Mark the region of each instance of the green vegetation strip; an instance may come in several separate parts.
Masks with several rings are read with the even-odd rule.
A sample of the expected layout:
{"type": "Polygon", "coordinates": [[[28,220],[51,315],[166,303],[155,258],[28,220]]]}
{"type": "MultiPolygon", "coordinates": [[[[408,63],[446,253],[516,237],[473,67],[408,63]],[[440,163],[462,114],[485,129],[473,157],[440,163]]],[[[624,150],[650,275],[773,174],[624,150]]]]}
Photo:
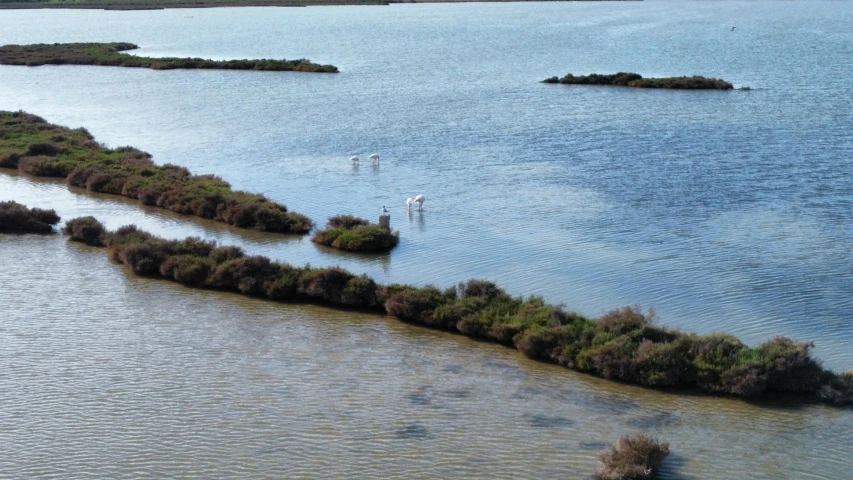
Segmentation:
{"type": "Polygon", "coordinates": [[[543,83],[556,84],[589,85],[599,85],[622,86],[640,88],[689,89],[701,89],[730,90],[734,88],[732,84],[720,79],[701,77],[703,76],[659,78],[643,78],[640,74],[620,72],[615,74],[606,75],[600,74],[593,74],[586,76],[575,76],[570,73],[561,78],[553,77],[544,80],[543,83]]]}
{"type": "Polygon", "coordinates": [[[108,149],[97,143],[86,129],[71,129],[47,123],[44,119],[28,113],[0,111],[0,167],[17,169],[25,173],[38,176],[66,178],[68,184],[96,192],[119,195],[137,199],[143,204],[159,206],[180,214],[193,215],[226,223],[233,226],[271,232],[305,234],[312,228],[312,222],[307,216],[287,211],[285,206],[271,201],[261,195],[232,190],[227,182],[213,175],[191,175],[186,168],[168,164],[159,167],[153,163],[149,154],[131,147],[108,149]]]}
{"type": "Polygon", "coordinates": [[[325,229],[315,232],[311,240],[316,243],[344,250],[358,252],[387,252],[394,248],[399,242],[399,232],[393,232],[388,228],[377,224],[373,224],[367,220],[348,215],[339,215],[330,218],[325,229]]]}
{"type": "Polygon", "coordinates": [[[76,9],[136,10],[147,10],[173,8],[243,7],[261,7],[265,6],[286,7],[295,7],[337,5],[387,5],[391,3],[404,3],[409,0],[254,0],[10,0],[0,0],[0,9],[46,9],[53,8],[76,9]]]}
{"type": "Polygon", "coordinates": [[[313,63],[306,59],[286,60],[263,59],[257,60],[210,60],[198,58],[177,58],[173,57],[155,58],[128,55],[122,52],[139,48],[136,44],[123,43],[88,43],[13,45],[0,46],[0,64],[28,66],[55,65],[91,65],[142,68],[149,68],[157,70],[178,69],[218,69],[241,70],[285,71],[327,73],[338,73],[338,68],[332,65],[321,65],[313,63]]]}
{"type": "Polygon", "coordinates": [[[0,232],[37,233],[49,233],[53,232],[52,226],[60,222],[60,217],[56,214],[55,210],[47,210],[36,208],[31,209],[21,204],[11,201],[0,202],[0,232]]]}
{"type": "Polygon", "coordinates": [[[839,374],[826,370],[809,355],[813,344],[778,337],[753,348],[726,334],[697,335],[654,325],[652,315],[640,312],[636,307],[626,307],[609,312],[595,320],[547,303],[540,297],[513,297],[489,281],[471,280],[446,290],[397,284],[381,286],[365,275],[358,276],[340,268],[295,267],[260,256],[247,256],[237,247],[224,247],[193,237],[180,241],[159,238],[130,225],[110,233],[93,217],[70,220],[64,230],[73,240],[108,248],[112,259],[128,265],[136,274],[162,277],[194,287],[228,290],[278,301],[306,301],[339,307],[367,309],[388,314],[410,323],[449,331],[514,347],[527,356],[607,378],[655,388],[686,387],[742,397],[757,397],[771,393],[793,392],[810,395],[826,403],[853,405],[853,372],[839,374]]]}

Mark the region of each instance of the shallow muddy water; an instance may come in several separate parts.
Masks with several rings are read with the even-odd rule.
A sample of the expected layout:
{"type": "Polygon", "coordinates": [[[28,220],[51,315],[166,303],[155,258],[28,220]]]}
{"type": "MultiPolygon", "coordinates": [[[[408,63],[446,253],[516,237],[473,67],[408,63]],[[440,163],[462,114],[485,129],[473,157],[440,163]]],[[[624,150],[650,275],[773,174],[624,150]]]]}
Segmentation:
{"type": "Polygon", "coordinates": [[[853,449],[849,431],[853,412],[820,406],[758,405],[723,398],[657,392],[618,384],[528,360],[511,349],[406,325],[384,317],[311,307],[283,305],[234,295],[185,288],[166,282],[141,278],[108,261],[102,250],[67,243],[61,236],[1,236],[0,255],[4,260],[0,363],[5,367],[0,383],[0,444],[6,445],[0,468],[3,478],[451,478],[587,478],[595,468],[597,452],[623,432],[642,431],[657,435],[673,445],[663,478],[844,478],[853,449]]]}

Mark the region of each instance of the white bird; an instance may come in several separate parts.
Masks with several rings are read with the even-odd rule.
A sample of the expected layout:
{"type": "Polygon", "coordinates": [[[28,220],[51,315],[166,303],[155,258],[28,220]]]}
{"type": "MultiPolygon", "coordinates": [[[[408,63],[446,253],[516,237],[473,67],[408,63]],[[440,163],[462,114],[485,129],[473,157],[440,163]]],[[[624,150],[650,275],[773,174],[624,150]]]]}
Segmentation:
{"type": "Polygon", "coordinates": [[[357,156],[352,156],[350,159],[350,161],[354,164],[358,164],[359,162],[359,157],[357,156]]]}
{"type": "Polygon", "coordinates": [[[410,212],[412,204],[414,203],[414,199],[410,197],[406,199],[407,210],[408,209],[410,212]]]}
{"type": "Polygon", "coordinates": [[[423,204],[425,200],[425,198],[423,195],[419,195],[415,197],[413,201],[419,205],[419,210],[422,210],[423,204]]]}
{"type": "Polygon", "coordinates": [[[378,153],[374,153],[369,156],[369,157],[373,162],[374,163],[379,163],[379,161],[380,157],[378,153]]]}

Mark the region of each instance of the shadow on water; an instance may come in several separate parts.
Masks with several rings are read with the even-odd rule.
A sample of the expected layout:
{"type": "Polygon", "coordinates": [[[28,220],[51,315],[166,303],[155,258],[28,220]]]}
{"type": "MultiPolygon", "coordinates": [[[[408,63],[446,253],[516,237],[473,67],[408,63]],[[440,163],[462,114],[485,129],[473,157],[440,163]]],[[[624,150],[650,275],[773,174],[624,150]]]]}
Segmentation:
{"type": "Polygon", "coordinates": [[[409,439],[422,440],[432,438],[432,436],[429,432],[426,427],[420,424],[411,424],[396,430],[395,432],[395,436],[400,439],[409,439]]]}
{"type": "Polygon", "coordinates": [[[675,452],[672,452],[672,445],[670,453],[662,463],[658,477],[670,480],[695,480],[699,477],[689,476],[682,472],[682,471],[689,463],[687,459],[675,452]]]}
{"type": "Polygon", "coordinates": [[[527,416],[528,422],[531,427],[538,428],[560,428],[569,427],[575,424],[574,420],[559,416],[550,416],[543,414],[531,414],[527,416]]]}
{"type": "Polygon", "coordinates": [[[410,209],[407,214],[408,218],[410,224],[416,223],[420,231],[425,231],[425,216],[424,211],[420,210],[415,211],[410,209]]]}

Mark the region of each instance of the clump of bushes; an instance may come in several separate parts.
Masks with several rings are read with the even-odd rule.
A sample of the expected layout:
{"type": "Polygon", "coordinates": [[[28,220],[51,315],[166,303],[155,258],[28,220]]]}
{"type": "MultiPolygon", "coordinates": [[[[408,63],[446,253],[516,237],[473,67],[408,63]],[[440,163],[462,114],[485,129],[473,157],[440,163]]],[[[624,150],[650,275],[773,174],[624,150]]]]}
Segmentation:
{"type": "Polygon", "coordinates": [[[659,443],[655,438],[642,434],[635,435],[625,435],[619,438],[610,450],[601,453],[599,457],[601,464],[596,473],[596,477],[601,480],[639,480],[652,478],[658,470],[665,457],[669,455],[669,443],[659,443]]]}
{"type": "MultiPolygon", "coordinates": [[[[193,287],[221,289],[281,301],[304,301],[340,307],[379,310],[409,323],[445,330],[514,347],[527,356],[607,378],[656,388],[687,387],[744,397],[756,397],[772,392],[808,393],[826,402],[842,405],[853,405],[853,372],[838,374],[823,369],[810,353],[814,344],[777,337],[755,347],[747,346],[731,335],[713,334],[701,336],[655,325],[654,312],[643,312],[636,305],[612,310],[596,320],[545,302],[540,296],[524,298],[512,296],[492,282],[472,279],[445,290],[432,286],[420,287],[396,284],[381,286],[365,275],[356,275],[338,267],[321,268],[292,266],[260,256],[246,256],[240,248],[223,246],[193,236],[179,241],[156,237],[131,225],[108,233],[92,218],[70,220],[65,230],[73,240],[107,245],[112,260],[126,264],[137,274],[163,277],[193,287]]],[[[350,219],[339,219],[340,223],[358,223],[350,219]]]]}
{"type": "Polygon", "coordinates": [[[80,217],[67,221],[63,229],[64,233],[70,236],[72,240],[92,246],[104,246],[106,238],[106,229],[98,220],[91,216],[80,217]]]}
{"type": "Polygon", "coordinates": [[[339,249],[358,252],[385,252],[394,248],[399,242],[399,233],[377,224],[372,224],[368,220],[348,215],[338,215],[330,218],[325,229],[316,232],[312,237],[313,242],[339,249]]]}
{"type": "Polygon", "coordinates": [[[604,85],[643,88],[688,89],[704,89],[727,90],[733,89],[733,85],[723,80],[714,78],[708,78],[701,76],[689,76],[661,78],[644,78],[640,75],[635,73],[619,72],[615,74],[596,74],[575,76],[570,73],[561,78],[553,77],[545,79],[543,83],[555,84],[592,85],[604,85]]]}
{"type": "Polygon", "coordinates": [[[321,65],[313,63],[308,59],[284,60],[263,59],[257,60],[212,60],[197,58],[178,58],[174,57],[156,58],[129,55],[122,52],[139,48],[136,44],[125,42],[114,43],[83,43],[15,45],[7,45],[0,47],[0,64],[13,65],[39,66],[47,64],[52,65],[90,65],[147,68],[158,70],[179,69],[217,69],[240,70],[291,71],[326,73],[337,73],[338,69],[332,65],[321,65]]]}
{"type": "Polygon", "coordinates": [[[57,224],[61,218],[56,214],[55,210],[49,210],[37,208],[29,208],[23,205],[13,201],[8,201],[4,202],[0,202],[0,232],[46,233],[53,232],[52,226],[57,224]]]}
{"type": "Polygon", "coordinates": [[[85,129],[72,130],[47,123],[44,119],[24,112],[0,112],[0,167],[16,168],[23,172],[37,176],[64,177],[68,184],[95,192],[126,196],[146,205],[158,206],[180,214],[191,215],[222,222],[238,227],[272,232],[305,234],[314,226],[308,217],[290,211],[283,205],[273,202],[261,195],[232,190],[227,182],[213,175],[192,175],[186,168],[169,164],[161,166],[154,164],[149,154],[131,147],[109,149],[99,145],[85,129]]]}

